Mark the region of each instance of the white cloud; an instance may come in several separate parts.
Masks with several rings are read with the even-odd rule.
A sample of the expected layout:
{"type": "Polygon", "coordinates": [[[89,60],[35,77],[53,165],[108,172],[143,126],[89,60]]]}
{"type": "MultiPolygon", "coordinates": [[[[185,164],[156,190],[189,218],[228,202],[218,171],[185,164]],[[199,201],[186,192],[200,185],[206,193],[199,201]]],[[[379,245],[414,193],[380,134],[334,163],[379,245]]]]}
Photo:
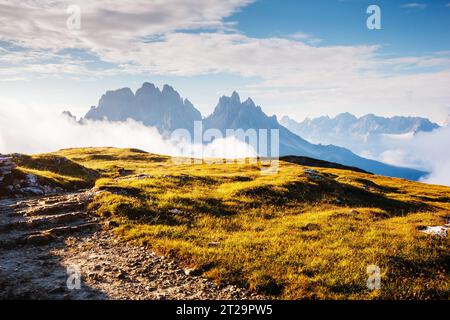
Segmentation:
{"type": "Polygon", "coordinates": [[[242,158],[255,156],[254,149],[234,138],[228,138],[218,139],[204,147],[189,141],[181,144],[171,140],[163,139],[156,129],[147,127],[138,122],[131,120],[125,122],[87,121],[82,125],[70,118],[56,113],[49,112],[42,108],[37,109],[29,108],[4,108],[0,109],[0,153],[12,153],[17,152],[30,154],[50,152],[65,148],[84,147],[103,147],[108,146],[122,148],[136,148],[158,154],[174,156],[183,156],[199,158],[208,158],[212,157],[225,158],[242,158]]]}
{"type": "Polygon", "coordinates": [[[224,73],[257,79],[245,88],[243,93],[252,96],[270,112],[275,112],[283,105],[284,112],[300,118],[326,113],[333,114],[340,109],[359,114],[371,109],[389,115],[389,113],[432,115],[448,106],[450,94],[446,84],[450,83],[450,54],[443,52],[426,56],[418,56],[390,58],[382,55],[379,46],[330,46],[318,45],[318,39],[311,35],[299,32],[287,37],[253,38],[233,30],[234,23],[224,22],[225,18],[252,2],[251,0],[162,0],[144,1],[32,0],[24,1],[0,0],[2,30],[0,40],[12,42],[20,48],[10,49],[6,47],[0,51],[0,78],[18,81],[25,78],[59,77],[66,75],[76,78],[106,77],[116,75],[139,75],[192,76],[224,73]],[[82,29],[75,32],[66,29],[67,5],[80,5],[82,16],[82,29]],[[66,49],[82,50],[79,55],[71,55],[66,49]],[[202,30],[201,33],[181,32],[187,30],[202,30]]]}
{"type": "Polygon", "coordinates": [[[391,139],[384,142],[391,147],[382,153],[378,159],[381,161],[395,165],[414,167],[427,170],[432,173],[422,181],[427,183],[447,185],[450,185],[450,127],[445,127],[429,132],[422,132],[408,138],[395,141],[391,139]]]}
{"type": "MultiPolygon", "coordinates": [[[[222,20],[254,0],[142,0],[124,1],[102,0],[93,1],[87,0],[30,0],[26,1],[0,0],[0,22],[2,29],[0,40],[14,45],[13,50],[1,50],[0,55],[0,63],[10,63],[9,69],[18,76],[25,73],[45,75],[57,72],[84,76],[87,72],[86,62],[83,58],[76,62],[81,65],[74,67],[71,61],[74,58],[59,52],[64,49],[81,49],[94,55],[100,60],[108,61],[108,57],[119,57],[122,52],[129,51],[131,56],[135,50],[139,50],[139,45],[148,41],[152,41],[155,37],[181,29],[204,29],[227,30],[233,27],[233,23],[226,23],[222,20]],[[79,6],[81,11],[81,30],[69,30],[66,26],[66,21],[70,15],[65,10],[72,5],[79,6]],[[55,70],[40,70],[38,65],[48,65],[55,70]]],[[[127,59],[113,59],[112,62],[117,63],[113,70],[89,70],[90,74],[108,75],[120,72],[134,73],[133,69],[142,69],[142,65],[135,58],[127,59]]]]}
{"type": "Polygon", "coordinates": [[[424,9],[428,6],[426,4],[420,3],[408,3],[401,6],[404,8],[411,8],[420,9],[424,9]]]}
{"type": "Polygon", "coordinates": [[[307,34],[302,32],[299,32],[292,34],[288,37],[295,40],[299,40],[304,41],[312,45],[316,45],[320,44],[323,40],[313,36],[314,35],[307,34]]]}
{"type": "Polygon", "coordinates": [[[31,0],[18,2],[13,0],[0,0],[2,32],[1,37],[5,40],[12,40],[31,48],[52,48],[57,49],[71,47],[90,49],[95,52],[99,50],[113,50],[124,46],[128,43],[149,36],[161,34],[181,29],[217,28],[227,28],[227,24],[223,22],[223,18],[227,17],[243,6],[248,4],[253,0],[141,0],[125,1],[103,0],[92,1],[88,0],[31,0]],[[72,31],[67,29],[66,22],[70,15],[65,10],[72,5],[80,6],[81,14],[81,30],[72,31]]]}

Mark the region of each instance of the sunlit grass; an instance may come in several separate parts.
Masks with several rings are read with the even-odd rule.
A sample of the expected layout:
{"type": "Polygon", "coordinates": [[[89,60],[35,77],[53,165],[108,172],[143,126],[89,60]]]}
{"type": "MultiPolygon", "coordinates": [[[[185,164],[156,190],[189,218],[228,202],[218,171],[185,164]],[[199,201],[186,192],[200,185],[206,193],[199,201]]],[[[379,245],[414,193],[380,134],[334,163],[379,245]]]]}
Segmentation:
{"type": "Polygon", "coordinates": [[[377,299],[428,299],[433,298],[448,299],[450,290],[449,265],[449,237],[442,238],[421,233],[419,228],[431,225],[442,225],[450,215],[450,188],[338,169],[310,168],[282,161],[279,174],[266,176],[260,174],[260,164],[176,164],[168,157],[143,153],[137,150],[103,148],[99,149],[67,149],[54,154],[98,172],[101,176],[95,186],[105,191],[90,204],[90,209],[98,214],[118,222],[119,226],[115,231],[123,239],[144,244],[161,253],[177,259],[187,267],[192,267],[219,283],[231,283],[280,298],[305,299],[377,299]],[[368,276],[366,272],[368,265],[379,265],[382,273],[381,290],[370,291],[366,285],[368,276]]]}

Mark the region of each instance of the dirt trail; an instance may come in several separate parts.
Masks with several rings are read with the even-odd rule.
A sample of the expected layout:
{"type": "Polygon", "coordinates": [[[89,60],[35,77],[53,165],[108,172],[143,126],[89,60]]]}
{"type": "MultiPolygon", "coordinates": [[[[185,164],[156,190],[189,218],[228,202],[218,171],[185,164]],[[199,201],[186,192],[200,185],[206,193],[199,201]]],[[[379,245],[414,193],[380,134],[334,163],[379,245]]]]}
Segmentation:
{"type": "Polygon", "coordinates": [[[15,200],[17,199],[0,200],[0,299],[194,299],[258,299],[244,290],[233,286],[220,287],[208,280],[201,277],[191,275],[173,262],[152,252],[148,248],[135,246],[118,240],[99,218],[89,215],[86,211],[86,205],[95,196],[95,191],[88,190],[62,195],[15,200]]]}

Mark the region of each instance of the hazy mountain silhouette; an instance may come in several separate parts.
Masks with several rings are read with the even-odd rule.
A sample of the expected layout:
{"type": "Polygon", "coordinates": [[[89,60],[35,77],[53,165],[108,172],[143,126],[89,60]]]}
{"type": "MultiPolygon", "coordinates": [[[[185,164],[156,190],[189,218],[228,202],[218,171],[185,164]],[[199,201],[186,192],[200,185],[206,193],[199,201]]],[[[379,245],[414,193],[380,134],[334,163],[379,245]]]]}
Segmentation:
{"type": "Polygon", "coordinates": [[[227,129],[278,129],[280,142],[280,155],[283,156],[291,155],[304,156],[342,164],[348,166],[357,167],[370,172],[378,174],[416,180],[427,173],[421,171],[393,166],[361,157],[344,148],[333,145],[317,145],[309,142],[289,130],[279,123],[276,116],[267,116],[251,99],[241,102],[238,94],[234,92],[231,97],[222,96],[213,113],[203,121],[205,128],[217,128],[223,132],[227,129]]]}
{"type": "MultiPolygon", "coordinates": [[[[361,157],[344,148],[332,145],[318,145],[308,142],[279,123],[276,116],[267,116],[250,98],[243,102],[241,101],[238,93],[234,92],[230,97],[225,96],[221,97],[213,113],[202,121],[204,130],[211,128],[218,129],[225,135],[227,129],[240,129],[244,130],[253,129],[279,129],[280,146],[279,151],[281,156],[293,155],[309,157],[342,164],[348,166],[357,167],[373,173],[416,180],[427,173],[421,171],[393,166],[361,157]]],[[[125,88],[108,92],[102,96],[97,107],[92,107],[90,111],[86,114],[85,119],[117,121],[124,121],[130,118],[141,122],[148,126],[156,127],[165,136],[175,129],[184,128],[193,132],[193,121],[199,121],[203,118],[200,113],[187,99],[183,100],[180,96],[172,87],[165,85],[162,91],[149,83],[145,83],[135,94],[129,88],[125,88]]]]}
{"type": "Polygon", "coordinates": [[[161,91],[151,83],[144,83],[142,87],[137,90],[135,94],[129,88],[125,88],[113,91],[109,91],[103,95],[99,102],[97,107],[92,107],[90,111],[86,114],[85,119],[98,120],[106,119],[110,121],[124,121],[130,118],[141,122],[145,125],[155,127],[163,134],[170,132],[178,128],[186,128],[192,132],[194,121],[199,121],[203,118],[200,113],[192,104],[188,99],[182,99],[178,92],[174,90],[171,86],[165,85],[161,91]]]}
{"type": "Polygon", "coordinates": [[[338,145],[349,149],[360,154],[369,151],[372,153],[377,154],[384,151],[382,141],[390,136],[413,135],[419,132],[430,132],[440,127],[437,124],[432,122],[428,119],[419,117],[407,117],[397,116],[389,118],[369,114],[359,118],[349,113],[342,113],[333,118],[324,116],[312,119],[306,119],[302,122],[298,122],[286,116],[281,119],[280,123],[291,131],[313,143],[330,144],[338,145]]]}

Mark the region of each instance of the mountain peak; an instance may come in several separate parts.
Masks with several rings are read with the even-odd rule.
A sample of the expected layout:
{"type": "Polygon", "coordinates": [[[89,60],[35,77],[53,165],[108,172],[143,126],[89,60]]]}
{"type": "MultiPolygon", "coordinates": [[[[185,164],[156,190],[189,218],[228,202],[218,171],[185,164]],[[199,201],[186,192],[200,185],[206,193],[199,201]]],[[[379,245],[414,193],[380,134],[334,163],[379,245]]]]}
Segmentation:
{"type": "Polygon", "coordinates": [[[120,96],[118,95],[125,96],[134,96],[134,94],[132,90],[128,87],[124,87],[116,90],[111,90],[107,91],[105,95],[107,96],[109,95],[120,96]]]}
{"type": "Polygon", "coordinates": [[[138,98],[142,95],[158,95],[160,94],[160,90],[152,83],[146,82],[136,91],[136,97],[138,97],[138,98]]]}
{"type": "Polygon", "coordinates": [[[240,103],[241,102],[240,97],[240,95],[235,91],[234,90],[231,96],[231,98],[232,100],[240,103]]]}
{"type": "Polygon", "coordinates": [[[254,101],[250,98],[248,98],[244,103],[245,105],[254,106],[255,106],[255,105],[254,101]]]}
{"type": "Polygon", "coordinates": [[[156,86],[152,83],[148,82],[144,82],[142,86],[142,88],[147,88],[156,89],[156,86]]]}
{"type": "Polygon", "coordinates": [[[335,119],[344,119],[353,120],[357,120],[357,117],[354,115],[348,112],[343,112],[345,113],[341,113],[336,116],[335,119]]]}
{"type": "Polygon", "coordinates": [[[174,88],[171,86],[167,84],[166,83],[163,87],[162,93],[163,91],[163,93],[166,92],[176,92],[174,88]]]}
{"type": "Polygon", "coordinates": [[[164,85],[162,91],[152,83],[146,82],[137,90],[135,95],[129,88],[120,89],[113,91],[109,91],[103,95],[99,102],[97,107],[94,107],[86,114],[85,119],[90,119],[101,120],[106,119],[110,121],[125,121],[128,119],[134,119],[141,122],[145,125],[155,127],[163,134],[167,133],[179,128],[186,128],[190,130],[193,126],[194,121],[198,121],[202,119],[200,112],[197,110],[189,100],[183,100],[177,91],[171,85],[164,85]]]}

